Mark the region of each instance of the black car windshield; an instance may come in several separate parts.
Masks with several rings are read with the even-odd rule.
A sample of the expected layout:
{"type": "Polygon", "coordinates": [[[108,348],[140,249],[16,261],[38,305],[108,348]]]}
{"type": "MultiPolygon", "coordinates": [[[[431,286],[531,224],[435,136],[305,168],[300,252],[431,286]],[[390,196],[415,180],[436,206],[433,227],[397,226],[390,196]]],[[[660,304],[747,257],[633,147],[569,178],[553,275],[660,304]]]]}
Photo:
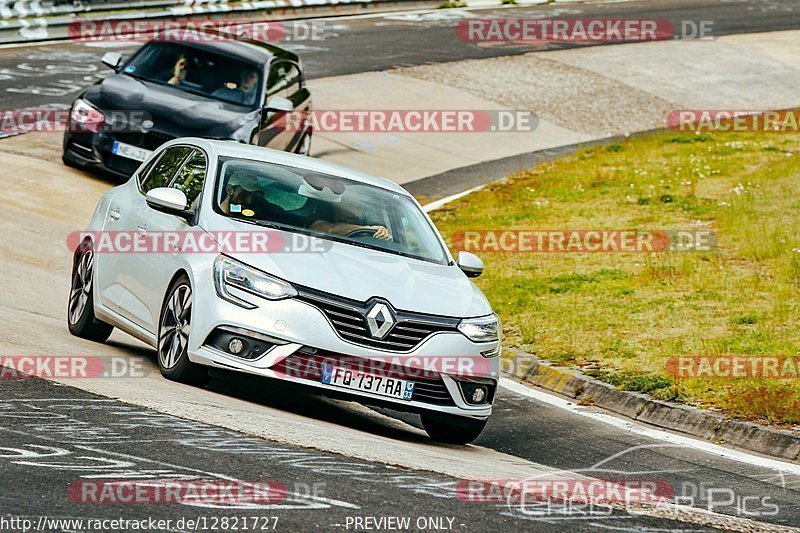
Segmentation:
{"type": "Polygon", "coordinates": [[[225,216],[302,232],[320,237],[446,265],[446,253],[432,225],[415,202],[405,195],[364,183],[298,168],[235,158],[221,158],[216,188],[216,209],[225,216]]]}
{"type": "Polygon", "coordinates": [[[123,73],[143,80],[172,86],[179,89],[234,104],[250,107],[256,107],[261,101],[263,69],[258,65],[207,50],[170,42],[154,42],[144,46],[124,67],[123,73]]]}

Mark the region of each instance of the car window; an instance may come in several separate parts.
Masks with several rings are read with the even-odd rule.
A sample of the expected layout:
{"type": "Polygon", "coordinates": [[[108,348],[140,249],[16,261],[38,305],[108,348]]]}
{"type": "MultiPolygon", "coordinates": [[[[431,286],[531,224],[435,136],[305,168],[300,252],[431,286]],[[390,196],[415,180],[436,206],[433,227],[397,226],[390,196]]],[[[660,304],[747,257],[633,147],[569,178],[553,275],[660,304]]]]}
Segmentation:
{"type": "Polygon", "coordinates": [[[446,264],[446,254],[432,225],[411,198],[393,191],[341,177],[324,174],[306,169],[256,161],[222,157],[220,161],[215,192],[215,211],[229,217],[306,233],[319,237],[441,264],[446,264]]]}
{"type": "Polygon", "coordinates": [[[168,149],[164,152],[145,179],[142,184],[142,190],[145,194],[151,190],[156,188],[169,186],[176,172],[187,155],[192,149],[184,146],[176,146],[168,149]]]}
{"type": "Polygon", "coordinates": [[[228,103],[252,107],[260,104],[263,84],[263,65],[246,61],[214,51],[197,48],[174,42],[153,42],[144,46],[122,69],[122,74],[190,93],[223,101],[228,103]]]}
{"type": "Polygon", "coordinates": [[[195,203],[199,197],[206,175],[207,160],[205,155],[202,151],[195,149],[191,155],[187,158],[185,163],[176,176],[171,186],[184,192],[187,198],[187,204],[192,210],[196,207],[195,203]]]}
{"type": "Polygon", "coordinates": [[[142,167],[137,173],[137,179],[140,189],[142,185],[147,178],[149,173],[162,154],[160,154],[150,159],[151,160],[142,167]]]}

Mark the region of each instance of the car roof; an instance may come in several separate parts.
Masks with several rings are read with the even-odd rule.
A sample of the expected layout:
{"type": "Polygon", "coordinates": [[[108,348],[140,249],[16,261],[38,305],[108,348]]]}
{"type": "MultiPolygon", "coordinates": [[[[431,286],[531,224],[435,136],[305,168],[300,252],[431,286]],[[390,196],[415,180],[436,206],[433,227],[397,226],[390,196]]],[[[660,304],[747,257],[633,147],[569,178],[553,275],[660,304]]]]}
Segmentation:
{"type": "Polygon", "coordinates": [[[315,158],[257,146],[250,145],[234,141],[214,140],[198,138],[180,138],[169,142],[168,145],[179,144],[186,144],[195,145],[220,156],[254,160],[295,167],[331,175],[374,186],[410,197],[410,193],[399,185],[387,179],[374,176],[343,166],[323,161],[315,158]]]}
{"type": "MultiPolygon", "coordinates": [[[[216,38],[212,40],[207,37],[198,39],[182,39],[180,44],[195,48],[237,57],[244,60],[261,64],[269,62],[274,58],[286,59],[298,63],[300,58],[295,53],[270,43],[252,40],[227,39],[223,37],[216,38]]],[[[171,42],[162,31],[161,37],[149,42],[148,44],[155,42],[171,42]]],[[[191,32],[200,36],[198,32],[191,32]]]]}

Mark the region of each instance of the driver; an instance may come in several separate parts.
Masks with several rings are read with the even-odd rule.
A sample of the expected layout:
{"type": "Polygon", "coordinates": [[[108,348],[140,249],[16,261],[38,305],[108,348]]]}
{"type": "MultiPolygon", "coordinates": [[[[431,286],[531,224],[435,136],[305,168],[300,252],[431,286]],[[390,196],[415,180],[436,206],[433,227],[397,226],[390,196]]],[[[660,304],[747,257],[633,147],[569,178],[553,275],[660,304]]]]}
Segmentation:
{"type": "Polygon", "coordinates": [[[257,70],[250,68],[246,68],[241,72],[240,79],[240,83],[233,88],[227,84],[212,93],[212,97],[218,98],[244,105],[250,105],[255,101],[259,76],[257,70]]]}
{"type": "Polygon", "coordinates": [[[335,222],[331,222],[323,220],[318,220],[311,224],[310,229],[317,231],[338,235],[346,236],[350,233],[357,230],[374,230],[373,238],[383,240],[393,240],[392,235],[386,227],[381,225],[362,225],[353,223],[363,219],[364,215],[363,203],[350,201],[346,205],[344,197],[342,203],[336,207],[336,217],[339,221],[335,222]]]}
{"type": "Polygon", "coordinates": [[[166,83],[172,85],[180,85],[184,83],[188,73],[189,65],[189,59],[187,55],[182,54],[177,57],[172,70],[165,73],[162,76],[166,83]]]}

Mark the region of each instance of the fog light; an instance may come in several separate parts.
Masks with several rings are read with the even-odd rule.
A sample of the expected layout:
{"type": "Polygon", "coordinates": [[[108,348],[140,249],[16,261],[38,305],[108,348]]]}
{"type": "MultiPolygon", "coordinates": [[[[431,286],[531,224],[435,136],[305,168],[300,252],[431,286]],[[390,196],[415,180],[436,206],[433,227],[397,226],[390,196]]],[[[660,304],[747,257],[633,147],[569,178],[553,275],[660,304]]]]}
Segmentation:
{"type": "Polygon", "coordinates": [[[472,402],[477,404],[482,402],[486,396],[486,391],[484,387],[477,387],[472,394],[472,402]]]}
{"type": "Polygon", "coordinates": [[[235,355],[241,353],[244,347],[244,344],[242,340],[238,338],[234,338],[229,341],[228,348],[229,352],[235,355]]]}

